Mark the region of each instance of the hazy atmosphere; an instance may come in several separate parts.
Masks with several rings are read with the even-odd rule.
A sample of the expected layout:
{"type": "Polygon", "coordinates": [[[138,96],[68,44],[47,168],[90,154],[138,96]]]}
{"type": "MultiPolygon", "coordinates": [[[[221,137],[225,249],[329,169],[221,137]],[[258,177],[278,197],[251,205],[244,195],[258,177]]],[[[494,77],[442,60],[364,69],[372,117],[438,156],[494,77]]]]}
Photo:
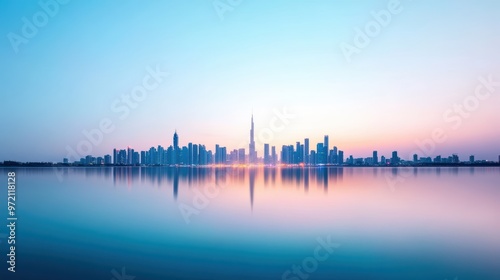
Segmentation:
{"type": "Polygon", "coordinates": [[[4,1],[0,3],[1,33],[5,35],[0,44],[3,107],[0,120],[5,136],[0,138],[0,160],[39,161],[61,161],[66,155],[68,146],[74,148],[104,121],[108,130],[90,152],[94,155],[110,154],[113,148],[133,147],[140,151],[156,145],[169,146],[176,128],[182,145],[192,142],[205,144],[210,150],[218,143],[231,149],[246,147],[252,111],[255,122],[256,148],[260,157],[265,142],[278,146],[310,138],[313,144],[322,140],[323,135],[330,135],[330,143],[355,156],[369,156],[374,149],[387,156],[396,149],[407,159],[423,140],[432,138],[433,131],[440,128],[443,139],[428,156],[456,153],[465,158],[474,153],[477,159],[497,160],[500,150],[500,132],[493,124],[500,122],[498,111],[500,103],[500,41],[499,1],[251,1],[237,1],[231,6],[223,1],[63,1],[56,6],[30,1],[4,1]],[[278,126],[269,136],[267,128],[278,126]]]}

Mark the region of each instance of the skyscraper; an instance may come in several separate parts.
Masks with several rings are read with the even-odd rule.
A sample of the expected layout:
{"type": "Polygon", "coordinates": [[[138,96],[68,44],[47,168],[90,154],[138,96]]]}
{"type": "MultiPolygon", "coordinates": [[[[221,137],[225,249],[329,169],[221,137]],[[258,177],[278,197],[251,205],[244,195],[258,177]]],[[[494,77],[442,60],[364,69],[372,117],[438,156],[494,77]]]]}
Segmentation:
{"type": "Polygon", "coordinates": [[[108,154],[104,156],[104,164],[108,165],[111,164],[111,156],[108,154]]]}
{"type": "Polygon", "coordinates": [[[193,156],[192,154],[193,159],[193,163],[194,165],[198,165],[199,163],[199,157],[198,146],[199,145],[195,144],[193,146],[193,156]]]}
{"type": "Polygon", "coordinates": [[[175,164],[180,164],[181,160],[180,158],[181,156],[181,152],[179,146],[179,140],[177,132],[175,130],[173,138],[173,154],[172,163],[175,164]]]}
{"type": "Polygon", "coordinates": [[[241,164],[245,164],[246,160],[245,157],[246,153],[245,155],[245,150],[244,148],[240,148],[238,151],[238,162],[241,164]]]}
{"type": "Polygon", "coordinates": [[[391,163],[392,165],[396,165],[399,164],[399,158],[397,152],[398,151],[393,151],[392,154],[391,163]]]}
{"type": "Polygon", "coordinates": [[[339,163],[338,160],[338,149],[335,145],[333,148],[332,162],[333,164],[337,164],[339,163]]]}
{"type": "Polygon", "coordinates": [[[322,143],[318,143],[317,145],[316,154],[316,158],[315,162],[312,163],[315,164],[320,164],[325,163],[324,160],[325,160],[324,153],[324,144],[322,143]]]}
{"type": "Polygon", "coordinates": [[[300,142],[296,142],[296,145],[293,163],[296,164],[300,163],[302,162],[303,152],[301,150],[301,146],[300,142]]]}
{"type": "Polygon", "coordinates": [[[193,163],[193,145],[190,141],[190,143],[188,143],[188,160],[187,164],[192,165],[193,163]]]}
{"type": "Polygon", "coordinates": [[[310,155],[309,146],[309,138],[305,138],[304,141],[304,162],[307,164],[311,163],[310,162],[309,157],[310,157],[309,153],[310,155]]]}
{"type": "Polygon", "coordinates": [[[249,149],[249,163],[254,164],[252,163],[256,163],[256,153],[255,149],[254,132],[254,128],[253,115],[252,113],[251,122],[250,138],[249,149]]]}
{"type": "Polygon", "coordinates": [[[132,164],[132,155],[134,151],[134,150],[129,147],[127,149],[127,163],[125,164],[132,164]]]}
{"type": "Polygon", "coordinates": [[[269,144],[264,144],[264,164],[268,165],[269,164],[271,163],[270,159],[269,146],[270,148],[269,144]]]}
{"type": "Polygon", "coordinates": [[[216,144],[215,149],[215,163],[218,164],[221,162],[221,153],[219,144],[216,144]]]}
{"type": "Polygon", "coordinates": [[[277,160],[276,147],[274,146],[272,146],[271,149],[272,164],[275,165],[277,164],[277,160]]]}
{"type": "Polygon", "coordinates": [[[176,131],[176,129],[173,136],[173,143],[174,149],[175,149],[179,148],[178,143],[178,135],[176,131]]]}
{"type": "Polygon", "coordinates": [[[377,151],[373,151],[373,155],[372,158],[373,164],[377,165],[378,163],[378,153],[377,151]]]}
{"type": "Polygon", "coordinates": [[[329,151],[329,137],[330,136],[326,135],[324,137],[324,143],[323,150],[324,148],[323,155],[323,163],[329,163],[328,159],[329,151]]]}

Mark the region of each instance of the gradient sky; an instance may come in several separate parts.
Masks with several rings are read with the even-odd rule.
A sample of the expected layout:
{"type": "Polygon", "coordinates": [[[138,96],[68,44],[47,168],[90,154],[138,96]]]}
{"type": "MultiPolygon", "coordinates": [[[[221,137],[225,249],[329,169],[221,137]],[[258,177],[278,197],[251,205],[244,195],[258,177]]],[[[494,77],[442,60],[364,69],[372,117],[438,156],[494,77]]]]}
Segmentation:
{"type": "Polygon", "coordinates": [[[454,130],[454,122],[446,122],[443,113],[473,94],[480,76],[493,75],[495,80],[500,80],[500,1],[401,1],[402,12],[392,16],[390,23],[348,62],[339,46],[343,43],[353,44],[356,28],[364,29],[373,18],[371,11],[385,10],[390,1],[277,1],[259,0],[245,1],[224,14],[222,21],[210,0],[188,1],[72,1],[59,7],[59,11],[15,52],[8,38],[10,31],[21,36],[24,16],[32,22],[33,15],[42,10],[37,1],[9,1],[0,2],[1,34],[5,34],[0,43],[2,109],[0,115],[0,160],[39,161],[61,161],[66,155],[66,145],[75,148],[85,138],[81,131],[98,128],[102,119],[109,118],[115,126],[114,132],[104,135],[102,143],[91,148],[93,156],[111,154],[113,148],[133,147],[140,150],[159,145],[171,145],[174,129],[178,130],[181,146],[191,142],[204,144],[213,149],[216,142],[231,149],[247,146],[252,110],[254,114],[258,152],[261,156],[263,141],[259,134],[270,125],[275,110],[282,111],[285,106],[296,115],[282,130],[273,132],[272,145],[292,144],[309,136],[312,147],[328,133],[331,144],[356,157],[368,157],[375,148],[384,156],[397,149],[404,159],[418,148],[414,141],[430,137],[434,129],[442,127],[448,138],[430,155],[458,153],[464,161],[471,153],[478,159],[497,160],[500,153],[500,113],[500,87],[484,101],[454,130]],[[123,119],[111,108],[113,103],[142,83],[148,68],[157,66],[171,74],[123,119]]]}

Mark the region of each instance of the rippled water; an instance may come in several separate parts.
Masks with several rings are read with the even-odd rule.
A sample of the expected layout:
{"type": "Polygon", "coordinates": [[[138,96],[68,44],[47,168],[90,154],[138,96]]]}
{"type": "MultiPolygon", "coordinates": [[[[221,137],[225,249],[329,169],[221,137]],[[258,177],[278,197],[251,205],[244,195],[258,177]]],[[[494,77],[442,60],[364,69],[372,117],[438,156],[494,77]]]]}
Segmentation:
{"type": "MultiPolygon", "coordinates": [[[[437,168],[218,168],[111,167],[107,168],[34,168],[0,169],[6,183],[8,171],[16,171],[17,186],[16,273],[7,273],[7,245],[4,238],[1,244],[5,279],[133,279],[203,279],[500,279],[500,168],[441,167],[437,168]]],[[[6,222],[7,206],[2,203],[1,218],[6,222]]],[[[6,202],[7,191],[5,187],[0,198],[6,202]]]]}

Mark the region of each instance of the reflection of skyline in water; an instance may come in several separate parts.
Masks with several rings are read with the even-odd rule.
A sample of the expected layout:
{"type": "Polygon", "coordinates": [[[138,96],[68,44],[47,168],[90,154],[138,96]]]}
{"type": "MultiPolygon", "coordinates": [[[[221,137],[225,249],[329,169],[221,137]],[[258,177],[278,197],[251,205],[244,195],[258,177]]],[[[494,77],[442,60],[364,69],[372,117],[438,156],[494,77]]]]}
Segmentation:
{"type": "MultiPolygon", "coordinates": [[[[345,184],[350,184],[368,176],[374,179],[383,180],[389,178],[416,178],[420,175],[432,175],[439,179],[442,173],[458,176],[459,171],[472,175],[476,173],[493,172],[500,173],[500,168],[490,167],[421,167],[399,168],[395,167],[381,168],[339,167],[283,167],[279,168],[269,167],[242,168],[228,167],[106,167],[102,168],[58,168],[54,169],[57,176],[63,179],[69,176],[83,174],[86,178],[101,177],[113,181],[113,186],[126,186],[131,189],[133,186],[150,184],[159,188],[166,186],[172,188],[172,194],[175,200],[186,188],[201,187],[211,184],[218,186],[248,186],[250,206],[253,210],[257,188],[261,186],[266,188],[279,186],[287,188],[292,187],[303,189],[305,193],[309,192],[311,187],[322,190],[326,195],[330,189],[345,184]]],[[[48,169],[27,168],[26,171],[30,173],[44,172],[48,169]]]]}
{"type": "MultiPolygon", "coordinates": [[[[41,255],[59,267],[61,256],[70,261],[66,266],[81,267],[81,260],[99,257],[98,262],[114,268],[116,258],[143,279],[177,279],[195,270],[204,272],[208,263],[218,277],[235,267],[253,279],[278,279],[284,269],[312,254],[312,243],[319,236],[331,236],[333,241],[342,245],[329,261],[323,262],[314,279],[343,279],[364,270],[377,275],[372,279],[404,279],[406,275],[428,271],[421,279],[444,279],[452,271],[466,279],[499,279],[497,256],[500,252],[499,189],[500,168],[439,167],[419,168],[351,168],[347,167],[299,168],[176,168],[154,167],[112,167],[108,168],[31,168],[1,169],[4,174],[9,171],[17,171],[20,210],[23,226],[20,232],[25,236],[24,259],[32,258],[28,271],[52,271],[38,261],[41,255]],[[400,176],[404,179],[394,191],[388,186],[386,176],[400,176]],[[384,269],[388,263],[402,273],[396,276],[384,269]],[[236,266],[241,260],[248,261],[248,269],[236,266]],[[191,207],[186,221],[186,212],[182,212],[180,205],[191,207]],[[147,274],[152,271],[164,278],[152,278],[147,274]],[[178,271],[177,275],[162,275],[166,271],[178,271]],[[116,250],[125,244],[130,252],[116,250]],[[204,201],[198,194],[207,194],[204,201]],[[144,262],[134,266],[136,259],[144,262]],[[143,268],[143,263],[152,265],[143,268]]],[[[98,279],[100,267],[85,279],[98,279]]],[[[368,272],[358,279],[370,279],[368,272]]]]}

